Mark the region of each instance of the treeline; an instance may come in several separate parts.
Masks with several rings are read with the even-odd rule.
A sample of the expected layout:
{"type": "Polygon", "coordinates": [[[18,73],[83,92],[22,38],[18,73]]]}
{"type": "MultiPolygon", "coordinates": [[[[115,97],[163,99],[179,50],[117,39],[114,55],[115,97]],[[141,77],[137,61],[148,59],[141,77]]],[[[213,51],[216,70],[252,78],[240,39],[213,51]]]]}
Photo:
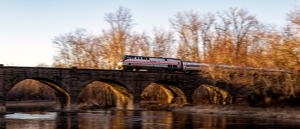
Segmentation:
{"type": "Polygon", "coordinates": [[[299,53],[300,44],[299,39],[300,15],[300,10],[296,9],[287,14],[287,25],[279,29],[275,26],[262,23],[254,15],[249,13],[246,9],[232,8],[224,11],[220,11],[213,13],[200,13],[195,11],[179,12],[169,19],[172,28],[168,30],[154,27],[151,33],[143,32],[135,32],[132,30],[135,24],[129,9],[121,7],[114,13],[105,14],[105,20],[109,25],[108,29],[103,29],[101,34],[96,35],[90,34],[84,29],[78,29],[72,32],[56,36],[53,40],[58,53],[54,57],[56,63],[52,64],[56,67],[69,67],[76,66],[80,68],[111,69],[116,69],[120,57],[126,54],[133,55],[149,56],[170,57],[179,58],[186,61],[193,61],[220,64],[225,64],[242,65],[260,67],[268,67],[282,69],[299,69],[299,64],[300,60],[299,53]]]}

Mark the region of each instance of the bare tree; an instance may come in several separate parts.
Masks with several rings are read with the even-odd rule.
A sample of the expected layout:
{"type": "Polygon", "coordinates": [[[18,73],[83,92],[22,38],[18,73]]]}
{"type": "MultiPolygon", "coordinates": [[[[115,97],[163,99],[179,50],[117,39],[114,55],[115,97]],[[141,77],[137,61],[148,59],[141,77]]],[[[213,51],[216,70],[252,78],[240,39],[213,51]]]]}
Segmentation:
{"type": "Polygon", "coordinates": [[[139,55],[139,44],[141,43],[139,43],[141,39],[140,35],[137,33],[133,33],[130,37],[129,41],[128,42],[127,46],[128,50],[127,48],[127,53],[130,55],[139,55]]]}
{"type": "Polygon", "coordinates": [[[219,13],[219,17],[221,22],[219,25],[216,25],[216,29],[218,37],[217,41],[221,47],[226,48],[225,53],[223,53],[226,57],[228,61],[224,63],[244,63],[247,59],[248,49],[251,43],[249,38],[253,38],[254,33],[256,32],[259,24],[255,17],[255,16],[249,14],[248,10],[235,8],[230,8],[229,11],[224,11],[224,13],[219,13]]]}
{"type": "Polygon", "coordinates": [[[161,29],[154,28],[153,31],[153,35],[154,35],[152,43],[153,47],[153,56],[158,57],[171,57],[172,55],[172,49],[171,49],[174,45],[173,33],[171,32],[166,32],[165,30],[161,29]]]}
{"type": "Polygon", "coordinates": [[[213,38],[214,40],[213,25],[215,24],[216,18],[215,20],[215,15],[211,13],[206,13],[208,14],[202,15],[204,16],[200,18],[201,24],[200,29],[201,37],[203,45],[203,55],[204,61],[211,62],[212,62],[212,58],[214,57],[214,54],[212,50],[213,48],[213,38]]]}
{"type": "Polygon", "coordinates": [[[281,47],[281,50],[282,54],[286,55],[287,63],[289,68],[300,70],[300,35],[299,37],[300,31],[300,11],[299,9],[295,7],[295,9],[289,13],[287,15],[288,25],[285,27],[283,35],[283,43],[281,47]]]}
{"type": "Polygon", "coordinates": [[[58,36],[54,38],[53,42],[58,51],[58,53],[54,58],[55,61],[53,65],[56,67],[71,67],[75,66],[81,68],[100,68],[99,59],[100,61],[101,56],[99,51],[101,51],[101,48],[97,47],[97,44],[95,43],[94,36],[91,35],[85,32],[87,31],[83,29],[78,29],[73,32],[58,36]]]}
{"type": "Polygon", "coordinates": [[[146,32],[143,32],[143,33],[139,35],[139,41],[138,43],[140,51],[140,55],[145,56],[151,56],[151,45],[152,45],[150,41],[149,36],[147,36],[146,32]]]}
{"type": "Polygon", "coordinates": [[[146,33],[147,32],[143,32],[140,34],[136,32],[131,35],[130,34],[130,38],[128,42],[127,49],[127,53],[130,55],[138,55],[147,56],[151,56],[151,52],[150,47],[151,49],[151,44],[149,38],[146,33]]]}
{"type": "Polygon", "coordinates": [[[199,18],[200,15],[198,13],[191,11],[189,12],[185,12],[183,13],[179,12],[176,14],[174,19],[170,19],[171,24],[174,29],[179,33],[179,44],[178,57],[184,60],[195,61],[199,61],[200,57],[199,56],[199,30],[201,23],[200,19],[199,18]]]}
{"type": "Polygon", "coordinates": [[[246,56],[247,54],[247,50],[249,45],[249,41],[248,39],[255,31],[258,26],[258,22],[255,17],[256,16],[251,15],[250,16],[248,11],[244,9],[230,8],[230,11],[225,13],[228,18],[228,19],[232,24],[232,29],[231,34],[233,41],[235,49],[235,55],[236,61],[240,59],[242,55],[243,56],[246,56]]]}
{"type": "Polygon", "coordinates": [[[105,58],[107,61],[109,68],[110,69],[114,69],[117,67],[117,63],[120,57],[125,54],[128,41],[130,35],[130,31],[133,25],[130,10],[123,7],[121,7],[114,13],[110,13],[105,15],[105,20],[109,23],[110,27],[108,30],[103,30],[103,38],[106,45],[105,48],[105,58]]]}

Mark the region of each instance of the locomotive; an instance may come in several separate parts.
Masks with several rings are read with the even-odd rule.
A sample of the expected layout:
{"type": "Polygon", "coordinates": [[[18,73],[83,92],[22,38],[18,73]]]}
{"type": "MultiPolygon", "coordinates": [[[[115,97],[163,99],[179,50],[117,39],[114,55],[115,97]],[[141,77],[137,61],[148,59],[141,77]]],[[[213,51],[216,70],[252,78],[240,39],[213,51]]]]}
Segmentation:
{"type": "Polygon", "coordinates": [[[210,64],[196,62],[182,61],[179,59],[173,58],[153,57],[137,56],[129,55],[125,55],[123,56],[122,56],[120,61],[118,64],[118,69],[121,70],[133,70],[137,71],[141,70],[156,71],[168,71],[172,72],[179,71],[177,72],[200,71],[206,69],[209,65],[210,64]]]}

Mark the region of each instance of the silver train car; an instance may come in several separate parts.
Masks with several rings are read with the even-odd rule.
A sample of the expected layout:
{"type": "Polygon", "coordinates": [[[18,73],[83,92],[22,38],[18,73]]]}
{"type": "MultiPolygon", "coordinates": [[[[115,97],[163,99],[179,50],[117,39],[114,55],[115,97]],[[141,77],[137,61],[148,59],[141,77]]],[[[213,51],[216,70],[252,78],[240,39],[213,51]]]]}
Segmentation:
{"type": "Polygon", "coordinates": [[[206,70],[208,69],[210,65],[206,63],[192,62],[186,61],[182,61],[182,71],[189,72],[199,71],[206,70]]]}

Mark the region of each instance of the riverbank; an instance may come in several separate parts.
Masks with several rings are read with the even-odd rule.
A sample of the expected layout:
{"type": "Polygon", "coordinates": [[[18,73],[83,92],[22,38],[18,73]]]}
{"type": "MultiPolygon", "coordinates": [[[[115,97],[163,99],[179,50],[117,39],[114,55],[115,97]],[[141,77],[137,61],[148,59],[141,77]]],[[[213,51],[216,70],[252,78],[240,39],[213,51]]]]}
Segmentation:
{"type": "Polygon", "coordinates": [[[181,112],[195,114],[213,114],[220,115],[241,116],[250,117],[261,118],[270,118],[283,119],[300,120],[300,107],[287,107],[289,106],[281,107],[252,107],[246,106],[226,105],[189,105],[187,106],[170,106],[169,105],[168,110],[175,112],[181,112]]]}

